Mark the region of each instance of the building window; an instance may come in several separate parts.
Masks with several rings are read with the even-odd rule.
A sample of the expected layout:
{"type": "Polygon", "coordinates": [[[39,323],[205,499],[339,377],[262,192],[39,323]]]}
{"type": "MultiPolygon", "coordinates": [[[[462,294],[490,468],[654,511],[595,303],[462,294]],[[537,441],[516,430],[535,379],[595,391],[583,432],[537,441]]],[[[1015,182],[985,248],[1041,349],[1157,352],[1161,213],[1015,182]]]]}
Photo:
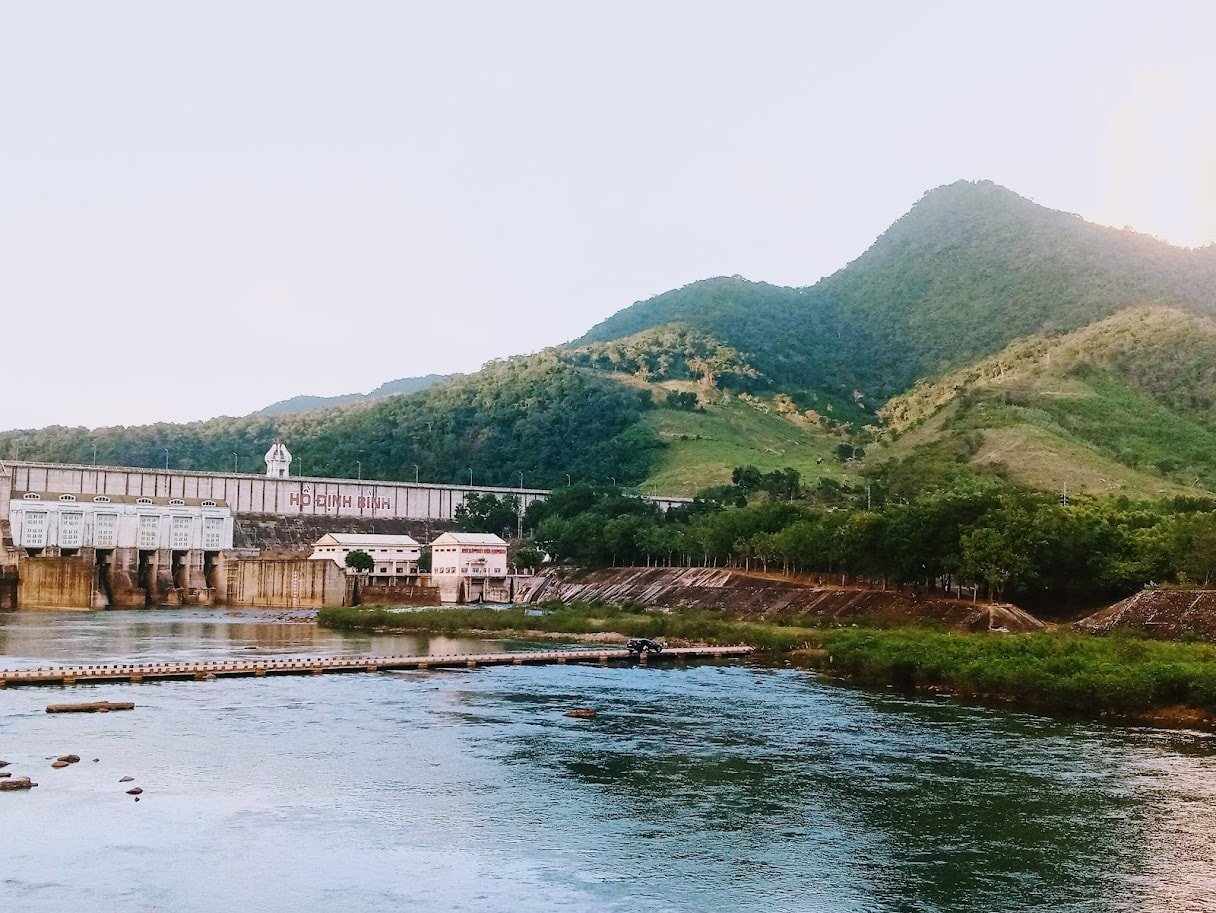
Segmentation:
{"type": "Polygon", "coordinates": [[[224,522],[223,518],[215,517],[205,517],[204,522],[203,545],[204,549],[215,550],[223,547],[223,536],[224,522]]]}
{"type": "Polygon", "coordinates": [[[47,512],[25,512],[24,517],[22,540],[21,544],[26,547],[41,548],[46,546],[47,512]]]}
{"type": "Polygon", "coordinates": [[[159,545],[159,534],[160,516],[146,514],[139,517],[138,538],[138,548],[143,549],[156,549],[159,545]]]}
{"type": "Polygon", "coordinates": [[[41,495],[36,493],[27,493],[23,495],[23,500],[41,500],[41,495]]]}
{"type": "Polygon", "coordinates": [[[213,500],[204,500],[200,503],[202,507],[218,507],[217,502],[213,500]]]}
{"type": "Polygon", "coordinates": [[[185,550],[191,547],[191,538],[192,519],[187,516],[173,516],[171,530],[171,548],[178,550],[185,550]]]}
{"type": "Polygon", "coordinates": [[[169,506],[185,506],[185,500],[179,498],[169,499],[169,506]]]}
{"type": "Polygon", "coordinates": [[[111,498],[103,495],[93,497],[93,501],[99,503],[111,503],[111,498]]]}
{"type": "Polygon", "coordinates": [[[58,501],[68,501],[73,502],[77,500],[75,496],[70,494],[64,494],[59,496],[58,501]]]}
{"type": "Polygon", "coordinates": [[[78,511],[60,513],[58,544],[63,548],[80,548],[83,543],[83,514],[78,511]]]}
{"type": "Polygon", "coordinates": [[[94,546],[100,548],[112,548],[117,546],[117,537],[118,515],[109,513],[97,513],[94,520],[94,546]]]}
{"type": "Polygon", "coordinates": [[[148,497],[140,497],[136,499],[136,504],[144,504],[149,505],[153,503],[152,499],[148,497]]]}

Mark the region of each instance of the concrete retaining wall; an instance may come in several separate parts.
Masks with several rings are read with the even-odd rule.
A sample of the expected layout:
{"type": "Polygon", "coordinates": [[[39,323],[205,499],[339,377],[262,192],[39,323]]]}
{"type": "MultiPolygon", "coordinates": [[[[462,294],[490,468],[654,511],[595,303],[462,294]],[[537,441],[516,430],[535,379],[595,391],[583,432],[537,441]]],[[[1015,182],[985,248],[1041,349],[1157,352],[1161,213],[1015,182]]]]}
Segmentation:
{"type": "Polygon", "coordinates": [[[365,605],[404,605],[409,606],[441,604],[440,591],[435,587],[419,585],[406,586],[374,585],[359,585],[359,603],[365,605]]]}
{"type": "Polygon", "coordinates": [[[351,601],[353,584],[337,565],[329,561],[313,561],[306,559],[273,559],[269,560],[236,560],[228,562],[226,569],[227,580],[226,599],[228,605],[285,608],[318,608],[328,605],[348,605],[351,601]]]}
{"type": "Polygon", "coordinates": [[[17,605],[22,608],[91,609],[97,606],[97,594],[96,569],[90,561],[79,557],[39,557],[20,559],[18,572],[17,605]]]}

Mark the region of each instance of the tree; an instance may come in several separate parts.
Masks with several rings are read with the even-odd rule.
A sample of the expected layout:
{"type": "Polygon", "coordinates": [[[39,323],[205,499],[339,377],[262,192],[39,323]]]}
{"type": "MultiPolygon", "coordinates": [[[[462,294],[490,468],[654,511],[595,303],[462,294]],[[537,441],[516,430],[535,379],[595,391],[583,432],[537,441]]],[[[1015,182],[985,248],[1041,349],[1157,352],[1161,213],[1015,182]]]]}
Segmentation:
{"type": "Polygon", "coordinates": [[[374,560],[370,554],[362,550],[356,549],[351,551],[346,556],[345,563],[347,567],[360,572],[366,572],[371,570],[374,565],[374,560]]]}
{"type": "Polygon", "coordinates": [[[524,545],[515,550],[512,561],[519,568],[536,569],[543,563],[544,555],[539,549],[532,545],[524,545]]]}

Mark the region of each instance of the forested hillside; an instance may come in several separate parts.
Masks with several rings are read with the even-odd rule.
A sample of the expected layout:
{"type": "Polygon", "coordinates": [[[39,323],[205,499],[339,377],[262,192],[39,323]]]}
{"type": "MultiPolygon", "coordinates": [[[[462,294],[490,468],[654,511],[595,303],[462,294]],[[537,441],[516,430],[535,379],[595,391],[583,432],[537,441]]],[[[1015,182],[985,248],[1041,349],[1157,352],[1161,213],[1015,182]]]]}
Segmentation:
{"type": "Polygon", "coordinates": [[[176,469],[227,470],[237,462],[243,471],[261,471],[263,454],[276,438],[288,441],[297,461],[292,471],[308,475],[392,479],[421,479],[453,483],[468,480],[470,468],[476,484],[518,485],[521,471],[526,485],[542,487],[566,482],[566,474],[589,479],[617,477],[624,483],[644,479],[661,445],[656,435],[639,419],[649,404],[647,395],[587,369],[567,365],[552,352],[490,364],[480,372],[406,396],[394,396],[367,404],[288,415],[213,419],[206,422],[98,429],[58,428],[0,433],[0,454],[32,459],[88,463],[96,443],[98,461],[110,465],[157,466],[166,462],[176,469]]]}

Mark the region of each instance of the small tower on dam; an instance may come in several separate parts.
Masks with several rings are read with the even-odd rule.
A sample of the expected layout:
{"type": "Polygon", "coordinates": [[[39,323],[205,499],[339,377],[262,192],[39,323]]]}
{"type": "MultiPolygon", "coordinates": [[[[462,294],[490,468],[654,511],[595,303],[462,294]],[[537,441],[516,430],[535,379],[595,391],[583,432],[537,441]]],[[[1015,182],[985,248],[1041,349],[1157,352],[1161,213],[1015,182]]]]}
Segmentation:
{"type": "Polygon", "coordinates": [[[287,478],[290,474],[290,467],[293,457],[283,442],[277,440],[266,453],[265,458],[267,469],[266,475],[270,478],[287,478]]]}

